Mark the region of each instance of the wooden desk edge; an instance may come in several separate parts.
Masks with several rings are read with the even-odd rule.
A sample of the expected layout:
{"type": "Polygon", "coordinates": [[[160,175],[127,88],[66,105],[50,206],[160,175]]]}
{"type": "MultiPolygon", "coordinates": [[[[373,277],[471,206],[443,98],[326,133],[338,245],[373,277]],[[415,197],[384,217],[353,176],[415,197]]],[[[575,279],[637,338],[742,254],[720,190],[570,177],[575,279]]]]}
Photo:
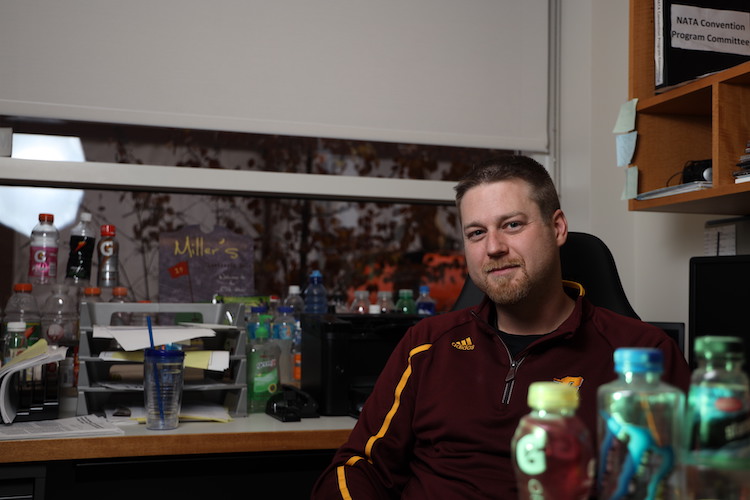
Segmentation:
{"type": "Polygon", "coordinates": [[[314,430],[273,432],[252,432],[189,434],[155,434],[132,436],[116,436],[56,439],[38,439],[7,441],[0,442],[0,463],[38,462],[46,461],[146,456],[215,454],[299,450],[336,449],[346,440],[351,430],[346,429],[314,430]]]}

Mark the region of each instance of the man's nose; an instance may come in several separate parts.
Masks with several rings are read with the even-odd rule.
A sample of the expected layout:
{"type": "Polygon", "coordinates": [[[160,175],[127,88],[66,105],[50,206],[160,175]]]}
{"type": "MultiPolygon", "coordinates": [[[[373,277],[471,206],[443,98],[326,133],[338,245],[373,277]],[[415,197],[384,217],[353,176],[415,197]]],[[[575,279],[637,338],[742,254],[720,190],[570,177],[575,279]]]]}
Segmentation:
{"type": "Polygon", "coordinates": [[[498,256],[502,256],[508,253],[508,246],[506,241],[503,235],[499,232],[493,231],[488,234],[486,251],[488,256],[496,257],[498,256]]]}

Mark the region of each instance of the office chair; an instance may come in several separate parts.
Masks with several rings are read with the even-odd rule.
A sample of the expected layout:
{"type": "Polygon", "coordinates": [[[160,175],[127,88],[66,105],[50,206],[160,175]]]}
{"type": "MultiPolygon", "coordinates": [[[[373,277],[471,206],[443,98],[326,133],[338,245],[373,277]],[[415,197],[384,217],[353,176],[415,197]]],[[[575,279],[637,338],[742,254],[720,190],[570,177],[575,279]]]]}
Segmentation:
{"type": "MultiPolygon", "coordinates": [[[[613,256],[604,242],[597,237],[590,234],[578,232],[569,232],[567,241],[560,250],[563,279],[577,282],[583,285],[586,297],[594,304],[633,318],[640,319],[631,306],[625,294],[613,256]]],[[[477,304],[481,301],[484,296],[467,275],[465,284],[452,310],[459,309],[477,304]]]]}

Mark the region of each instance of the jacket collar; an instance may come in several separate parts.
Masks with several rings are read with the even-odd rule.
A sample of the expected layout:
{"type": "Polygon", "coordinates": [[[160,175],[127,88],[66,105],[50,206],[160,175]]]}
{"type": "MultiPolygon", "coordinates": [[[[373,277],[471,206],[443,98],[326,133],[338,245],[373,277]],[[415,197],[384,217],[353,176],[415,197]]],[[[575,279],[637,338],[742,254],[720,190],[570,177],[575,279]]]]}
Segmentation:
{"type": "MultiPolygon", "coordinates": [[[[550,336],[554,336],[570,334],[574,333],[580,325],[585,311],[589,309],[589,304],[588,299],[584,299],[585,291],[584,287],[579,283],[571,281],[563,280],[563,285],[569,296],[575,300],[575,305],[573,311],[568,317],[550,336]]],[[[481,303],[475,307],[471,313],[488,325],[492,327],[493,332],[497,331],[492,320],[495,315],[494,304],[485,293],[485,295],[481,303]]]]}

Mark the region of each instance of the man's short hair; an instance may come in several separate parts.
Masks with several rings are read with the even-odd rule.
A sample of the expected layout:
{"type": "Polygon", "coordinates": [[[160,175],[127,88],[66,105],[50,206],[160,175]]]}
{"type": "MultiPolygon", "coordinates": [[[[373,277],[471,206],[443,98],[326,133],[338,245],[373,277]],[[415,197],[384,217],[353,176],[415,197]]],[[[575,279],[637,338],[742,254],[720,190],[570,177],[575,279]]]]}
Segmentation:
{"type": "Polygon", "coordinates": [[[529,157],[518,155],[507,155],[483,161],[475,165],[469,173],[461,179],[454,188],[456,192],[456,206],[460,209],[461,200],[467,191],[476,186],[507,180],[520,179],[531,185],[532,200],[536,202],[543,216],[551,217],[560,207],[559,197],[553,182],[546,169],[540,164],[529,157]]]}

